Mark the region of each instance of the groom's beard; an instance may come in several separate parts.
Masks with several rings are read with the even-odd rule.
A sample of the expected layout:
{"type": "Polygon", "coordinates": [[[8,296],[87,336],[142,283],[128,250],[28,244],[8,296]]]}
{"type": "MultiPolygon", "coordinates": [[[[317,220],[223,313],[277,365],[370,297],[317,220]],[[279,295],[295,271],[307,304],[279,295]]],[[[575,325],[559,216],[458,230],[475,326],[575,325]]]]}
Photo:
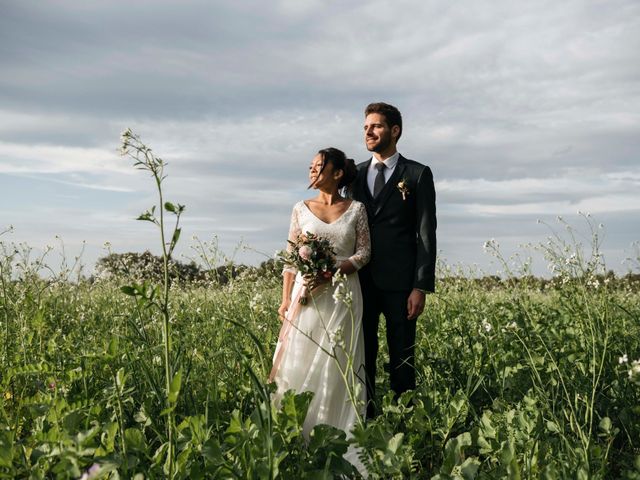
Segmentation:
{"type": "Polygon", "coordinates": [[[391,142],[391,136],[389,135],[390,136],[379,137],[378,142],[370,147],[368,143],[367,145],[367,149],[372,152],[379,153],[384,151],[390,146],[391,142]]]}

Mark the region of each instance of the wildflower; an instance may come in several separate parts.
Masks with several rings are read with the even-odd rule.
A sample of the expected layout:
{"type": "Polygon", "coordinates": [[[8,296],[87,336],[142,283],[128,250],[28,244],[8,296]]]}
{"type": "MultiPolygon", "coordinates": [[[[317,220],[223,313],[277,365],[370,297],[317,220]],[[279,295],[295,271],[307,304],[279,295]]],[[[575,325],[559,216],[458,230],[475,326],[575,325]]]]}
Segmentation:
{"type": "Polygon", "coordinates": [[[352,293],[346,284],[346,276],[342,274],[336,274],[332,279],[332,285],[336,287],[332,296],[335,303],[342,302],[349,306],[351,305],[352,301],[352,293]]]}
{"type": "Polygon", "coordinates": [[[101,468],[99,464],[95,463],[80,477],[80,480],[89,480],[97,478],[100,473],[101,468]]]}
{"type": "Polygon", "coordinates": [[[590,277],[592,278],[588,281],[588,285],[593,287],[597,290],[600,286],[600,282],[597,278],[593,277],[590,277]]]}
{"type": "Polygon", "coordinates": [[[498,242],[493,238],[489,240],[484,242],[483,247],[484,251],[492,250],[496,250],[500,247],[499,246],[498,242]]]}
{"type": "Polygon", "coordinates": [[[487,333],[491,332],[492,328],[493,328],[491,324],[485,319],[483,319],[482,322],[482,327],[487,333]]]}
{"type": "Polygon", "coordinates": [[[249,305],[251,310],[256,314],[259,315],[265,313],[264,303],[262,294],[261,293],[257,293],[250,301],[249,305]]]}
{"type": "Polygon", "coordinates": [[[628,363],[628,355],[625,353],[624,355],[619,357],[618,360],[618,362],[619,364],[628,363]]]}
{"type": "Polygon", "coordinates": [[[332,332],[329,333],[329,342],[331,347],[333,348],[338,347],[343,347],[344,349],[344,341],[343,332],[341,328],[340,328],[332,332]]]}
{"type": "Polygon", "coordinates": [[[631,365],[631,367],[628,371],[628,375],[630,380],[638,385],[640,385],[640,359],[638,360],[634,360],[631,365]]]}
{"type": "Polygon", "coordinates": [[[13,398],[12,393],[8,391],[6,392],[5,392],[3,396],[5,400],[9,400],[13,398]]]}

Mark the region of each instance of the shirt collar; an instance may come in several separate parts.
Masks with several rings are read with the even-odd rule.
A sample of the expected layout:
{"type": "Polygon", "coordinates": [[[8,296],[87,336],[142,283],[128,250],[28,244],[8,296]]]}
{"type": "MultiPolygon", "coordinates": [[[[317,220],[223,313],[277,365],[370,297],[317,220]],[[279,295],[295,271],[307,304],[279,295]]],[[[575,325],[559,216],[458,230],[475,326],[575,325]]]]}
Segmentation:
{"type": "MultiPolygon", "coordinates": [[[[396,151],[393,155],[387,158],[382,161],[385,165],[387,169],[393,169],[396,165],[398,161],[400,154],[396,151]]],[[[372,157],[371,168],[375,168],[375,164],[379,161],[374,157],[372,157]]]]}

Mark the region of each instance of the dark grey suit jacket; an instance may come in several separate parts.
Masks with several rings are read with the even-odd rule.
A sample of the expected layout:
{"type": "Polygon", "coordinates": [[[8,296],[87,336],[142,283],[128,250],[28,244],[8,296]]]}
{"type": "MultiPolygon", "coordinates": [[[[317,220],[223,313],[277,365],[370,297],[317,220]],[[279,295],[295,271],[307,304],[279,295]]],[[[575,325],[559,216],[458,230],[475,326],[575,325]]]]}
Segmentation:
{"type": "Polygon", "coordinates": [[[417,288],[433,293],[435,286],[436,239],[436,220],[435,191],[432,173],[429,167],[400,156],[396,168],[376,201],[372,197],[367,184],[367,172],[371,159],[357,165],[358,173],[352,188],[353,198],[365,204],[367,211],[371,236],[372,254],[369,264],[361,270],[361,275],[370,275],[375,285],[382,290],[402,291],[417,288]],[[404,200],[398,185],[402,180],[406,185],[408,192],[404,200]]]}

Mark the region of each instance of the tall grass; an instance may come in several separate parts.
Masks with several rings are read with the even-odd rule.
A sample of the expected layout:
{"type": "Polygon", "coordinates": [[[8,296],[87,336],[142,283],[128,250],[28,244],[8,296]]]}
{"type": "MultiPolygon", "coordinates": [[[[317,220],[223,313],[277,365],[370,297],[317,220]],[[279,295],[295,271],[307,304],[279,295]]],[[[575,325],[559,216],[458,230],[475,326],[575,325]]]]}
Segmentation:
{"type": "MultiPolygon", "coordinates": [[[[394,401],[383,365],[388,359],[383,340],[378,378],[382,414],[374,420],[357,425],[350,440],[340,430],[318,425],[306,441],[301,429],[312,394],[289,392],[278,410],[269,401],[274,387],[265,382],[280,325],[276,310],[280,297],[280,278],[249,268],[226,284],[216,280],[192,285],[171,284],[167,275],[159,285],[118,277],[95,282],[47,273],[47,252],[37,257],[28,246],[11,244],[9,231],[0,240],[0,478],[356,478],[358,474],[342,457],[351,443],[358,446],[373,478],[628,478],[640,478],[640,286],[635,276],[618,278],[607,272],[599,251],[600,231],[587,216],[586,239],[564,223],[539,250],[555,268],[552,280],[529,277],[528,262],[502,258],[497,243],[487,247],[502,262],[503,278],[469,278],[441,268],[437,294],[428,296],[425,312],[418,322],[417,388],[394,401]]],[[[158,188],[160,210],[150,210],[145,218],[157,226],[165,260],[171,259],[182,206],[166,205],[161,192],[162,168],[155,173],[144,164],[158,188]],[[166,234],[162,208],[176,220],[166,234]]],[[[200,243],[194,248],[209,258],[219,258],[200,243]]]]}

